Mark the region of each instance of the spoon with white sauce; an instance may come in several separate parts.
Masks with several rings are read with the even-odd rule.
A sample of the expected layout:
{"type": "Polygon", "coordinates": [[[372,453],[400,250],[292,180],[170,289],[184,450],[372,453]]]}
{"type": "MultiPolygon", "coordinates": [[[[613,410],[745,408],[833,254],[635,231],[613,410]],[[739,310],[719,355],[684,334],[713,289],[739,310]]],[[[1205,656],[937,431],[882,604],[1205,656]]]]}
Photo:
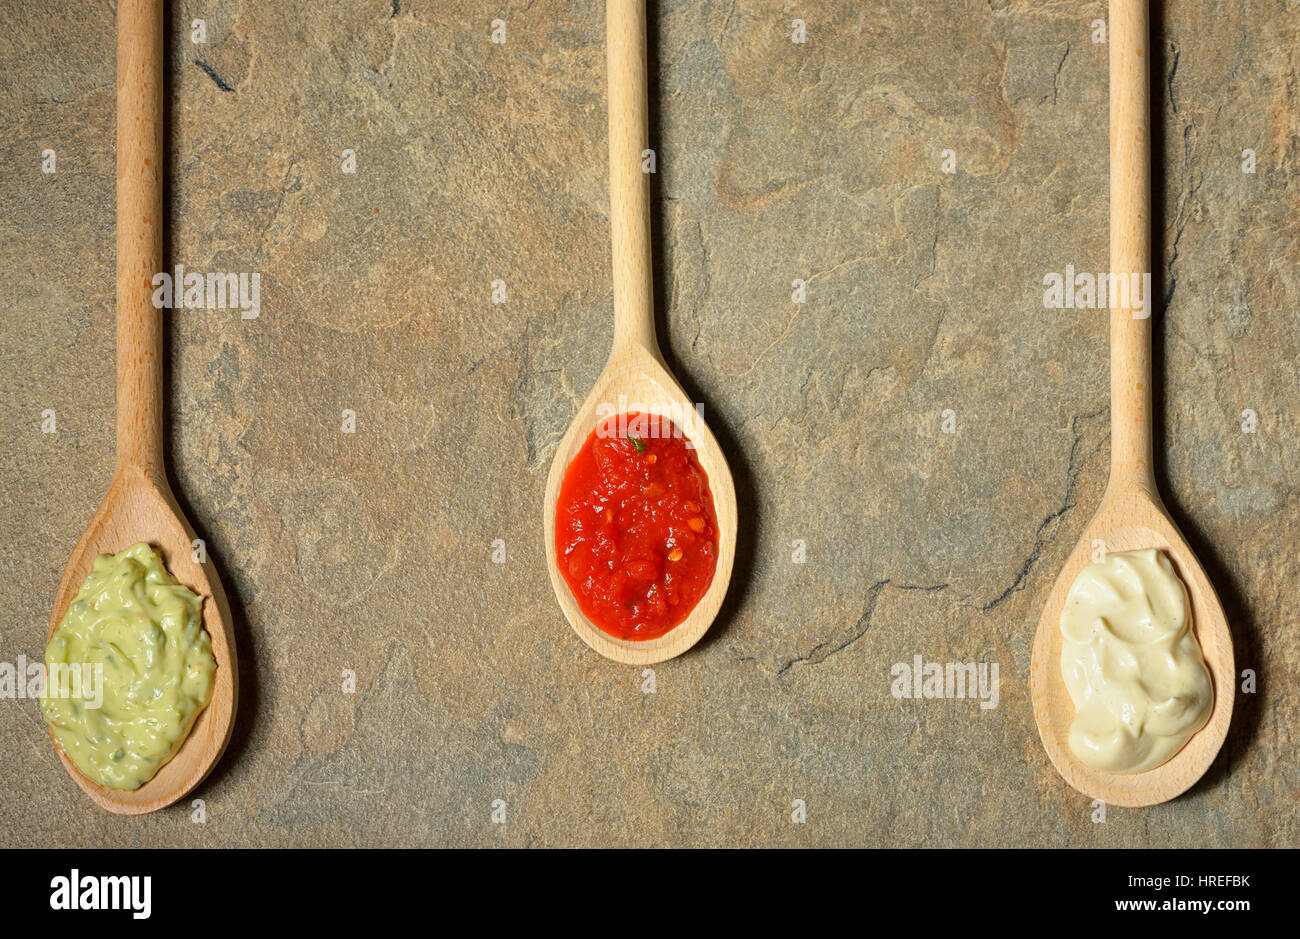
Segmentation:
{"type": "Polygon", "coordinates": [[[162,314],[152,303],[152,276],[162,269],[162,93],[163,25],[161,0],[119,0],[117,56],[117,207],[116,470],[107,495],[70,556],[55,599],[47,641],[52,636],[99,554],[113,554],[141,540],[157,548],[175,579],[202,597],[202,618],[216,666],[211,698],[175,755],[149,780],[134,791],[105,787],[83,775],[56,742],[56,750],[74,780],[103,808],[121,815],[145,814],[170,805],[190,792],[211,770],[229,742],[235,712],[237,683],[235,643],[228,604],[215,570],[195,560],[195,533],[178,506],[167,481],[163,449],[162,314]]]}
{"type": "Polygon", "coordinates": [[[648,95],[645,6],[643,0],[609,0],[606,5],[611,223],[615,325],[613,346],[608,362],[557,448],[546,484],[544,533],[548,567],[557,599],[569,623],[586,643],[605,657],[627,664],[654,664],[680,655],[699,641],[716,617],[728,588],[735,550],[737,515],[733,478],[721,448],[662,359],[655,333],[650,226],[649,178],[642,171],[642,153],[648,146],[648,95]],[[626,409],[666,416],[685,431],[711,488],[719,536],[717,561],[710,587],[685,620],[658,638],[638,641],[616,638],[592,623],[582,611],[559,570],[556,545],[556,508],[565,472],[599,422],[619,410],[619,400],[632,404],[626,409]]]}
{"type": "MultiPolygon", "coordinates": [[[[1234,703],[1234,663],[1232,643],[1224,612],[1208,577],[1161,502],[1153,474],[1150,295],[1141,317],[1135,317],[1131,291],[1126,303],[1112,304],[1110,315],[1111,381],[1111,462],[1109,482],[1101,504],[1063,568],[1047,600],[1035,637],[1031,674],[1031,694],[1041,739],[1054,766],[1071,786],[1090,797],[1121,806],[1147,806],[1170,800],[1191,787],[1210,767],[1226,736],[1234,703]],[[1207,723],[1168,761],[1140,773],[1104,772],[1086,765],[1072,750],[1069,738],[1076,711],[1062,674],[1062,613],[1072,586],[1083,569],[1101,555],[1155,548],[1164,553],[1187,591],[1193,635],[1199,644],[1213,687],[1213,705],[1207,723]]],[[[1150,272],[1149,34],[1147,0],[1111,0],[1109,17],[1110,105],[1110,268],[1112,275],[1150,272]]]]}

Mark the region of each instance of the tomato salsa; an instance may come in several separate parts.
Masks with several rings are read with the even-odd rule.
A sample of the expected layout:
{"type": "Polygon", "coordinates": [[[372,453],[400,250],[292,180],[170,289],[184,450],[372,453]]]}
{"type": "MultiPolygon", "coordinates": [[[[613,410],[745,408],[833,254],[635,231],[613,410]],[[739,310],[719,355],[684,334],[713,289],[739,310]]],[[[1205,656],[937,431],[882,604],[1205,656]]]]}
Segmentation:
{"type": "Polygon", "coordinates": [[[660,637],[685,620],[710,587],[718,560],[718,530],[708,479],[692,448],[673,423],[663,416],[632,413],[611,416],[597,426],[566,470],[556,508],[556,549],[559,568],[584,614],[603,631],[620,639],[645,640],[660,637]]]}

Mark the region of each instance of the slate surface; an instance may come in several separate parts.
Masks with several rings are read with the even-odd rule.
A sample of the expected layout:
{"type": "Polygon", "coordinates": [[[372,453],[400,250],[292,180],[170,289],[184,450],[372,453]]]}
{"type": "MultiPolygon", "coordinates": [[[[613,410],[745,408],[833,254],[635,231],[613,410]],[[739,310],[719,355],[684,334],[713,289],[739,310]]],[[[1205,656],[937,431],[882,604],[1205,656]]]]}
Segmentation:
{"type": "MultiPolygon", "coordinates": [[[[65,776],[29,699],[0,706],[0,837],[5,845],[1300,845],[1296,597],[1300,254],[1300,9],[1295,2],[1183,3],[1156,13],[1158,293],[1170,301],[1157,329],[1160,478],[1169,502],[1220,591],[1257,694],[1241,696],[1225,752],[1191,794],[1156,809],[1110,809],[1104,825],[1053,770],[1039,744],[1027,691],[1031,637],[1046,591],[1101,495],[1107,470],[1106,314],[1042,307],[1044,274],[1107,267],[1107,47],[1091,40],[1103,3],[801,3],[808,42],[791,42],[791,7],[775,0],[656,4],[654,143],[661,335],[667,355],[729,451],[742,506],[742,543],[726,612],[701,647],[645,677],[588,652],[553,603],[541,545],[543,483],[556,442],[601,368],[611,335],[602,9],[598,2],[444,3],[381,0],[278,6],[185,0],[169,19],[169,262],[196,271],[259,272],[262,313],[185,309],[169,313],[170,456],[175,487],[214,554],[238,615],[243,704],[231,749],[201,789],[207,821],[195,823],[190,802],[142,819],[117,819],[95,808],[65,776]],[[999,663],[999,705],[892,697],[891,665],[925,661],[999,663]],[[189,41],[192,19],[206,20],[207,43],[189,41]],[[506,20],[506,43],[491,43],[493,17],[506,20]]],[[[57,577],[110,480],[113,447],[114,13],[110,3],[4,3],[0,47],[0,232],[0,427],[0,660],[39,656],[57,577]],[[43,149],[56,151],[57,173],[41,173],[43,149]]]]}

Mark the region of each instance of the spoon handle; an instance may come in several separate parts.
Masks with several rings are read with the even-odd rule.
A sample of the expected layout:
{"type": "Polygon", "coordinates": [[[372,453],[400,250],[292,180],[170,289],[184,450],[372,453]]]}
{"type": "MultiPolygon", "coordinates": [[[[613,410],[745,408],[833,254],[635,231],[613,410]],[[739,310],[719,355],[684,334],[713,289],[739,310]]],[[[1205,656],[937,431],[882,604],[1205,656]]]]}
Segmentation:
{"type": "MultiPolygon", "coordinates": [[[[162,51],[163,33],[161,0],[119,0],[117,59],[117,138],[116,301],[117,309],[116,376],[117,462],[119,472],[128,467],[162,478],[162,312],[152,304],[152,277],[162,269],[162,51]]],[[[174,298],[183,287],[173,284],[174,298]]]]}
{"type": "Polygon", "coordinates": [[[1110,315],[1111,383],[1111,485],[1136,484],[1156,495],[1152,466],[1152,394],[1151,327],[1154,298],[1151,294],[1149,103],[1149,37],[1147,0],[1111,0],[1109,8],[1110,260],[1111,284],[1119,277],[1129,286],[1117,302],[1112,294],[1110,315]]]}
{"type": "Polygon", "coordinates": [[[642,153],[648,146],[646,34],[645,0],[608,0],[606,7],[611,228],[615,329],[614,350],[637,344],[657,355],[654,319],[648,176],[642,169],[642,153]]]}

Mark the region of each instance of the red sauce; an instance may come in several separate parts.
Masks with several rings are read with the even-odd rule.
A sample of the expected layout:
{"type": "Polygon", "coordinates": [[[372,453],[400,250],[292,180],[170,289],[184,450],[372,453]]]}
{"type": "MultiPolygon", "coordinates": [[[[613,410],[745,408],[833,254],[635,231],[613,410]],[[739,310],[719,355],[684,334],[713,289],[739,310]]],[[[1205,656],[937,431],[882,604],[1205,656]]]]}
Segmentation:
{"type": "Polygon", "coordinates": [[[556,508],[556,545],[559,568],[584,614],[603,631],[621,639],[644,640],[660,637],[682,622],[705,594],[714,576],[718,550],[718,531],[708,479],[693,450],[671,420],[658,416],[633,413],[608,417],[593,431],[566,471],[556,508]]]}

